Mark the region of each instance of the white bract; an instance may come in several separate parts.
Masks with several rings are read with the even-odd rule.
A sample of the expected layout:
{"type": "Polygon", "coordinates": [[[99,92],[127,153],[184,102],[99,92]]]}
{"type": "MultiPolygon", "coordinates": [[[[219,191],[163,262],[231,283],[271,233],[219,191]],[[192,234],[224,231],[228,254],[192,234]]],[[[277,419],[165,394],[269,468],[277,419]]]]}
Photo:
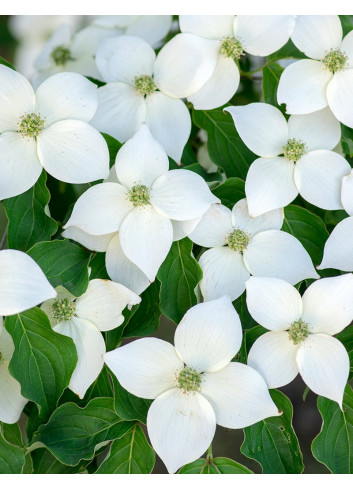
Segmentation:
{"type": "Polygon", "coordinates": [[[291,382],[299,373],[309,388],[317,394],[335,401],[342,407],[343,394],[348,379],[350,364],[347,351],[340,341],[332,336],[343,330],[353,320],[353,274],[347,274],[341,276],[320,279],[312,284],[305,292],[302,298],[297,290],[288,283],[278,279],[251,277],[246,283],[248,310],[252,317],[261,325],[270,331],[259,337],[250,350],[248,357],[248,364],[260,372],[267,382],[269,388],[281,387],[291,382]]]}
{"type": "Polygon", "coordinates": [[[258,56],[267,56],[276,51],[287,42],[294,26],[294,16],[275,16],[217,15],[213,16],[203,15],[180,15],[179,19],[181,32],[163,47],[159,55],[160,60],[165,63],[165,67],[160,74],[160,79],[166,94],[176,97],[187,97],[197,110],[209,110],[225,104],[235,93],[239,84],[240,76],[237,62],[244,54],[248,53],[258,56]]]}
{"type": "Polygon", "coordinates": [[[3,325],[2,316],[7,316],[17,314],[35,306],[45,300],[56,297],[56,293],[53,287],[49,283],[41,269],[34,261],[34,260],[24,253],[16,250],[2,250],[0,253],[0,421],[7,423],[14,423],[18,421],[23,408],[27,401],[21,394],[21,387],[17,380],[10,375],[8,367],[14,351],[14,345],[11,337],[5,329],[3,325]]]}
{"type": "Polygon", "coordinates": [[[147,126],[143,124],[138,131],[119,151],[116,158],[116,172],[119,183],[109,182],[96,185],[87,190],[76,202],[71,216],[64,228],[75,227],[89,235],[100,236],[119,232],[119,236],[109,242],[111,258],[114,267],[119,266],[120,260],[124,260],[123,267],[128,265],[120,253],[121,249],[125,257],[144,273],[150,282],[154,281],[157,271],[167,255],[173,242],[173,225],[171,221],[190,221],[202,217],[212,204],[220,201],[210,191],[204,180],[194,172],[180,169],[169,171],[169,161],[164,149],[152,136],[147,126]]]}
{"type": "Polygon", "coordinates": [[[340,190],[342,178],[350,172],[351,168],[347,161],[338,153],[331,151],[339,142],[341,134],[340,125],[328,108],[311,114],[290,116],[288,122],[278,109],[268,104],[260,103],[253,103],[240,107],[229,107],[225,109],[232,115],[235,126],[241,138],[251,151],[260,156],[251,164],[246,178],[245,191],[251,216],[257,216],[274,209],[284,207],[294,200],[298,193],[310,203],[324,209],[333,210],[342,208],[340,190]]]}
{"type": "Polygon", "coordinates": [[[59,180],[70,183],[84,183],[107,177],[109,172],[109,152],[105,141],[99,132],[87,123],[93,116],[97,107],[97,89],[95,85],[79,74],[71,73],[60,73],[51,77],[41,84],[34,94],[32,87],[25,77],[1,64],[0,72],[0,200],[21,194],[33,186],[38,179],[44,167],[47,172],[59,180]]]}
{"type": "Polygon", "coordinates": [[[57,288],[57,298],[43,303],[41,307],[47,315],[53,328],[56,332],[72,338],[75,344],[78,357],[78,362],[70,380],[69,388],[82,399],[88,388],[98,377],[104,364],[103,356],[106,351],[105,341],[101,333],[103,331],[109,331],[121,325],[124,321],[123,311],[126,306],[130,308],[141,301],[140,297],[122,285],[108,280],[95,279],[90,281],[86,292],[77,299],[62,286],[57,288]]]}
{"type": "Polygon", "coordinates": [[[342,179],[341,199],[344,209],[350,216],[338,223],[331,233],[325,244],[323,259],[318,269],[332,268],[345,271],[353,271],[353,171],[352,171],[342,179]]]}
{"type": "Polygon", "coordinates": [[[156,338],[143,338],[105,354],[105,361],[125,389],[136,396],[154,400],[149,409],[147,417],[147,429],[153,447],[165,464],[169,472],[174,472],[183,465],[193,461],[202,455],[211,443],[216,430],[216,424],[233,429],[246,427],[270,416],[279,415],[278,411],[270,396],[263,379],[255,370],[243,364],[230,362],[241,346],[242,332],[239,318],[228,296],[217,300],[196,305],[187,312],[175,331],[175,348],[169,343],[156,338]]]}
{"type": "Polygon", "coordinates": [[[180,162],[183,150],[191,131],[191,121],[189,112],[184,103],[179,97],[171,97],[165,92],[161,78],[161,73],[167,68],[165,59],[161,61],[149,44],[142,39],[134,36],[123,36],[104,40],[97,51],[96,62],[102,78],[108,84],[98,89],[98,96],[99,100],[98,109],[91,123],[101,131],[110,134],[121,142],[124,142],[133,136],[143,122],[147,124],[153,136],[165,149],[168,155],[172,157],[176,162],[180,162]]]}
{"type": "Polygon", "coordinates": [[[289,114],[307,114],[329,106],[336,118],[349,127],[353,127],[353,99],[351,95],[353,90],[353,32],[349,32],[342,41],[342,27],[339,17],[335,15],[319,15],[309,16],[305,15],[297,17],[295,29],[291,37],[295,45],[310,58],[297,61],[286,68],[281,76],[278,88],[277,97],[279,104],[285,103],[289,114]]]}
{"type": "Polygon", "coordinates": [[[308,278],[319,278],[308,254],[300,242],[293,236],[280,230],[283,223],[283,209],[272,211],[255,218],[249,216],[246,199],[242,199],[233,207],[232,211],[220,204],[214,204],[200,221],[193,232],[189,236],[192,241],[201,246],[212,248],[203,253],[199,261],[203,273],[203,277],[200,283],[201,292],[205,300],[215,299],[227,294],[233,301],[244,292],[246,280],[252,275],[281,278],[293,284],[308,278]]]}

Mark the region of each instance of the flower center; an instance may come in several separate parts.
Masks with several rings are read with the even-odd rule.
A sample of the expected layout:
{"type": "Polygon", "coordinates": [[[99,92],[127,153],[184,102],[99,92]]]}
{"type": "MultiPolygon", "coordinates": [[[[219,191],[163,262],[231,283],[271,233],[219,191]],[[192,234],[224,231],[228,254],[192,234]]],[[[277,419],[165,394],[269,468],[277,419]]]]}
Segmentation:
{"type": "Polygon", "coordinates": [[[241,43],[238,38],[227,36],[221,40],[221,45],[219,51],[220,54],[226,57],[231,57],[234,61],[240,59],[240,57],[244,55],[245,54],[241,43]]]}
{"type": "Polygon", "coordinates": [[[200,389],[201,381],[201,374],[194,369],[190,367],[186,367],[180,371],[177,381],[178,383],[178,387],[185,392],[193,391],[197,391],[200,389]]]}
{"type": "Polygon", "coordinates": [[[335,49],[330,49],[322,60],[322,62],[327,69],[333,73],[334,73],[343,69],[348,61],[348,57],[345,52],[343,52],[338,49],[334,50],[335,49]]]}
{"type": "Polygon", "coordinates": [[[141,95],[146,96],[152,94],[156,89],[157,88],[151,76],[147,75],[146,75],[139,76],[135,76],[134,79],[135,87],[136,89],[141,95]]]}
{"type": "Polygon", "coordinates": [[[67,298],[59,299],[54,302],[51,309],[52,317],[60,321],[67,321],[71,319],[75,316],[76,308],[76,304],[73,299],[67,298]]]}
{"type": "Polygon", "coordinates": [[[290,340],[296,345],[300,343],[308,337],[309,333],[308,328],[308,324],[300,319],[297,321],[293,322],[289,329],[288,333],[289,335],[290,340]]]}
{"type": "Polygon", "coordinates": [[[234,251],[241,252],[246,249],[250,241],[250,236],[246,233],[240,229],[235,229],[226,237],[225,244],[229,246],[228,247],[234,251]]]}
{"type": "Polygon", "coordinates": [[[305,142],[304,142],[300,139],[293,138],[288,140],[286,145],[283,148],[284,157],[291,161],[297,161],[308,152],[308,148],[305,142]]]}
{"type": "Polygon", "coordinates": [[[142,185],[134,185],[130,190],[129,195],[129,199],[135,207],[142,206],[149,204],[150,195],[148,186],[142,185]]]}
{"type": "Polygon", "coordinates": [[[45,124],[45,118],[42,118],[40,114],[30,113],[21,117],[18,123],[18,130],[24,137],[35,138],[43,131],[45,124]]]}
{"type": "Polygon", "coordinates": [[[58,46],[52,51],[51,56],[51,57],[54,61],[56,65],[65,65],[67,61],[72,59],[71,57],[71,53],[69,49],[63,46],[58,46]]]}

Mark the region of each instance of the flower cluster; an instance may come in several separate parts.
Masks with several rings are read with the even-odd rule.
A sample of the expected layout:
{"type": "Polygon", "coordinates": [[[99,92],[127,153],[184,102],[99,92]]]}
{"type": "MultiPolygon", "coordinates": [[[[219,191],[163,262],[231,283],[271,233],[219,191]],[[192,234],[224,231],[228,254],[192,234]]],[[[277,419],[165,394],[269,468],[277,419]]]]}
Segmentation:
{"type": "MultiPolygon", "coordinates": [[[[43,448],[63,466],[79,467],[79,462],[92,460],[109,442],[113,442],[97,472],[152,472],[148,461],[156,451],[170,473],[197,470],[198,459],[208,450],[200,469],[218,465],[209,448],[217,427],[248,430],[271,417],[279,428],[273,443],[278,454],[286,445],[297,457],[288,471],[303,472],[299,444],[291,424],[291,412],[275,390],[292,382],[299,373],[307,388],[330,403],[342,425],[345,421],[345,396],[352,396],[348,382],[351,369],[353,300],[353,24],[343,32],[339,16],[185,16],[173,23],[172,16],[114,16],[85,19],[82,26],[60,23],[45,42],[32,67],[32,83],[11,65],[0,64],[0,191],[5,225],[0,234],[0,442],[11,444],[1,426],[16,423],[26,409],[29,453],[43,448]],[[174,346],[157,330],[161,314],[175,322],[174,346]],[[262,94],[257,93],[252,75],[262,73],[262,94]],[[137,423],[145,422],[152,449],[137,423]],[[128,468],[124,468],[126,444],[130,444],[128,468]],[[134,466],[138,451],[145,451],[145,458],[134,466]],[[283,436],[284,425],[292,432],[283,436]]],[[[261,433],[250,431],[262,451],[261,433]]],[[[230,460],[234,472],[249,470],[230,460]]],[[[248,456],[262,462],[260,455],[248,450],[248,456]]]]}

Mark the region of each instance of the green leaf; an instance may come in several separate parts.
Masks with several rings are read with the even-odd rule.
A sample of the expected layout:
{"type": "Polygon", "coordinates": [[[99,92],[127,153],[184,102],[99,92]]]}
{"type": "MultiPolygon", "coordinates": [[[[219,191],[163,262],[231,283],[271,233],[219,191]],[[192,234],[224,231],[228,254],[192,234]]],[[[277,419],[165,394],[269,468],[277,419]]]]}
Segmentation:
{"type": "Polygon", "coordinates": [[[0,429],[0,474],[21,474],[25,463],[25,459],[24,450],[17,446],[7,442],[3,435],[0,429]]]}
{"type": "Polygon", "coordinates": [[[208,111],[193,111],[193,122],[200,128],[206,130],[208,137],[208,141],[207,146],[211,160],[225,171],[227,177],[239,177],[245,179],[249,166],[257,157],[247,147],[241,139],[235,128],[232,118],[229,113],[224,113],[222,108],[208,111]]]}
{"type": "Polygon", "coordinates": [[[263,72],[262,91],[263,89],[263,98],[265,102],[270,104],[279,108],[277,101],[277,91],[279,82],[283,69],[278,63],[273,63],[264,67],[263,72]]]}
{"type": "Polygon", "coordinates": [[[185,238],[174,242],[165,260],[159,270],[157,276],[161,283],[160,291],[161,309],[162,313],[177,324],[178,324],[186,312],[197,303],[197,298],[194,289],[200,281],[202,277],[202,271],[197,261],[192,254],[192,243],[189,238],[185,238]]]}
{"type": "Polygon", "coordinates": [[[74,295],[79,296],[84,293],[87,288],[89,279],[88,265],[90,258],[90,254],[85,251],[79,246],[71,242],[67,239],[62,240],[56,240],[49,242],[43,242],[35,244],[27,253],[36,261],[43,271],[51,284],[55,287],[61,285],[74,295]]]}
{"type": "Polygon", "coordinates": [[[313,261],[314,265],[320,264],[322,260],[324,245],[329,236],[329,234],[323,221],[321,218],[304,208],[294,205],[288,205],[284,210],[284,221],[282,229],[296,237],[302,244],[310,256],[313,261]]]}
{"type": "Polygon", "coordinates": [[[112,443],[108,455],[99,468],[96,473],[99,474],[148,474],[152,472],[155,462],[155,452],[149,444],[142,430],[138,424],[135,424],[134,428],[122,437],[112,443]]]}
{"type": "Polygon", "coordinates": [[[279,410],[283,411],[282,415],[268,418],[244,429],[245,437],[244,441],[241,447],[241,452],[246,456],[257,461],[262,466],[264,474],[291,474],[302,473],[304,468],[298,440],[295,433],[292,425],[293,407],[290,401],[282,392],[275,390],[270,391],[273,400],[277,406],[279,410]]]}
{"type": "Polygon", "coordinates": [[[212,189],[212,193],[221,200],[222,204],[226,206],[231,209],[233,208],[234,204],[245,197],[245,184],[244,180],[234,177],[229,178],[223,183],[212,189]]]}
{"type": "Polygon", "coordinates": [[[105,140],[107,144],[109,152],[110,160],[110,168],[115,164],[116,156],[122,145],[120,142],[111,136],[107,134],[103,133],[101,133],[105,140]]]}
{"type": "Polygon", "coordinates": [[[114,390],[114,401],[115,409],[119,417],[127,421],[140,421],[146,425],[147,412],[153,400],[149,400],[137,397],[127,391],[121,386],[116,377],[112,374],[111,376],[113,380],[114,390]]]}
{"type": "Polygon", "coordinates": [[[96,398],[89,402],[87,406],[82,409],[73,403],[64,404],[55,410],[47,424],[40,427],[33,440],[43,443],[60,462],[69,465],[74,466],[78,464],[81,459],[90,460],[94,455],[98,445],[114,440],[123,436],[133,427],[133,423],[122,421],[115,412],[113,399],[109,398],[96,398]]]}
{"type": "Polygon", "coordinates": [[[209,183],[214,182],[221,182],[222,180],[222,174],[219,172],[208,173],[199,163],[194,163],[184,167],[184,169],[192,171],[195,173],[199,174],[205,181],[209,183]]]}
{"type": "Polygon", "coordinates": [[[341,124],[341,132],[342,134],[341,139],[341,143],[343,152],[347,157],[352,158],[353,156],[353,129],[341,124]]]}
{"type": "Polygon", "coordinates": [[[9,220],[8,233],[7,237],[9,248],[26,251],[37,242],[50,240],[51,236],[56,233],[58,227],[56,222],[46,214],[45,209],[50,199],[50,194],[46,186],[46,173],[43,171],[37,182],[32,188],[18,196],[3,200],[5,210],[9,220]]]}
{"type": "Polygon", "coordinates": [[[274,53],[267,57],[268,62],[273,62],[278,60],[287,59],[301,59],[306,58],[305,54],[302,52],[297,48],[296,47],[290,39],[283,47],[274,53]]]}
{"type": "Polygon", "coordinates": [[[351,15],[339,15],[343,31],[343,37],[345,37],[349,31],[350,32],[353,28],[353,16],[351,15]]]}
{"type": "Polygon", "coordinates": [[[319,396],[317,402],[319,410],[323,419],[323,423],[321,431],[312,444],[312,453],[317,460],[327,466],[332,473],[337,474],[353,474],[353,392],[351,387],[347,385],[345,390],[343,402],[343,410],[341,411],[338,403],[323,397],[319,396]]]}
{"type": "Polygon", "coordinates": [[[228,458],[221,457],[217,457],[212,460],[206,459],[199,459],[191,463],[184,466],[180,469],[179,474],[250,474],[254,473],[246,467],[228,458]]]}
{"type": "Polygon", "coordinates": [[[110,278],[107,272],[105,262],[105,257],[106,253],[97,252],[90,261],[89,265],[91,269],[90,277],[90,281],[97,278],[102,279],[110,279],[110,278]]]}
{"type": "Polygon", "coordinates": [[[247,308],[246,297],[246,293],[244,292],[243,294],[234,301],[233,300],[233,305],[235,308],[239,316],[242,326],[243,330],[246,330],[255,326],[257,323],[252,317],[249,312],[247,308]]]}
{"type": "Polygon", "coordinates": [[[44,448],[38,448],[32,452],[33,466],[33,470],[35,474],[69,474],[82,473],[85,469],[86,463],[81,463],[73,467],[71,466],[65,465],[58,461],[50,452],[50,451],[44,448]]]}
{"type": "Polygon", "coordinates": [[[23,396],[37,403],[40,408],[40,415],[44,417],[51,413],[56,407],[59,398],[69,383],[72,374],[77,362],[77,355],[75,346],[72,339],[54,332],[45,313],[37,307],[19,314],[7,317],[4,324],[14,340],[15,350],[9,366],[11,375],[19,381],[22,387],[21,391],[23,396]]]}
{"type": "Polygon", "coordinates": [[[86,405],[91,399],[99,397],[109,397],[113,398],[113,390],[110,377],[108,373],[108,368],[104,366],[99,375],[96,379],[90,386],[87,390],[85,395],[83,399],[81,399],[73,392],[69,389],[66,389],[60,399],[60,405],[68,402],[73,402],[81,407],[86,405]]]}
{"type": "Polygon", "coordinates": [[[160,301],[159,296],[160,284],[158,280],[156,280],[140,295],[141,301],[136,311],[130,319],[124,329],[123,336],[126,337],[134,337],[149,336],[157,330],[159,323],[161,313],[160,308],[160,301]]]}
{"type": "Polygon", "coordinates": [[[2,431],[3,436],[5,440],[9,443],[20,447],[24,447],[23,439],[22,438],[22,434],[19,426],[17,423],[13,424],[0,423],[0,431],[2,431]]]}
{"type": "Polygon", "coordinates": [[[4,65],[13,70],[16,71],[15,67],[9,62],[7,60],[0,56],[0,64],[3,65],[4,65]]]}

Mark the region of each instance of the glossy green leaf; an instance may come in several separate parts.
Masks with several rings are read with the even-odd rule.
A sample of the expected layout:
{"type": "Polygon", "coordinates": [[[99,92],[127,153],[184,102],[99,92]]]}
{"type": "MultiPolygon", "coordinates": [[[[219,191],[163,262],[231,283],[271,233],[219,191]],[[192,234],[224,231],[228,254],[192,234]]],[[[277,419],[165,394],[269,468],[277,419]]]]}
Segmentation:
{"type": "Polygon", "coordinates": [[[212,189],[212,193],[221,200],[222,204],[226,206],[231,209],[233,208],[234,204],[245,197],[245,184],[244,180],[234,177],[229,178],[223,183],[212,189]]]}
{"type": "Polygon", "coordinates": [[[244,441],[241,447],[241,452],[246,456],[257,461],[262,467],[264,474],[296,474],[302,473],[304,466],[298,440],[292,425],[293,407],[290,401],[282,392],[275,390],[270,391],[273,400],[278,408],[282,413],[280,416],[272,417],[266,419],[244,429],[245,437],[244,441]]]}
{"type": "Polygon", "coordinates": [[[233,300],[233,304],[239,316],[242,326],[243,330],[245,330],[253,327],[257,324],[250,314],[247,308],[246,299],[246,292],[243,293],[243,294],[234,301],[233,300]]]}
{"type": "Polygon", "coordinates": [[[317,404],[323,420],[322,430],[314,440],[312,444],[312,452],[316,459],[327,466],[332,473],[337,474],[353,474],[353,392],[351,387],[347,385],[345,391],[343,402],[343,409],[342,411],[337,403],[321,396],[318,397],[317,404]]]}
{"type": "Polygon", "coordinates": [[[37,307],[19,314],[7,317],[5,323],[6,328],[13,338],[15,350],[9,366],[10,372],[21,384],[23,396],[37,403],[40,408],[40,413],[43,418],[51,413],[56,407],[59,398],[69,383],[73,371],[77,362],[77,355],[75,346],[72,339],[54,332],[45,313],[37,307]]]}
{"type": "Polygon", "coordinates": [[[223,108],[207,111],[193,111],[193,122],[200,128],[206,130],[208,137],[207,147],[209,152],[210,157],[215,164],[223,169],[228,177],[239,177],[245,179],[249,166],[257,157],[247,147],[242,141],[235,128],[231,114],[223,112],[223,108]]]}
{"type": "Polygon", "coordinates": [[[323,221],[321,218],[304,208],[294,205],[288,205],[284,210],[284,221],[282,229],[296,237],[302,244],[313,260],[314,265],[319,265],[322,260],[324,245],[329,236],[329,234],[323,221]]]}
{"type": "Polygon", "coordinates": [[[301,59],[306,58],[305,54],[298,49],[290,39],[283,47],[274,53],[267,57],[268,61],[269,62],[273,63],[272,62],[284,59],[301,59]]]}
{"type": "Polygon", "coordinates": [[[350,363],[350,371],[349,378],[350,380],[353,376],[353,325],[350,325],[342,331],[336,335],[336,337],[345,347],[347,351],[349,357],[350,363]]]}
{"type": "Polygon", "coordinates": [[[135,312],[130,319],[124,329],[123,334],[124,337],[132,337],[149,336],[157,330],[159,323],[161,313],[160,308],[160,301],[159,294],[160,284],[158,280],[156,280],[140,295],[141,299],[141,302],[135,312]]]}
{"type": "Polygon", "coordinates": [[[205,181],[209,183],[214,182],[221,182],[222,180],[222,175],[219,171],[210,173],[206,172],[206,170],[198,163],[194,163],[184,167],[187,170],[189,170],[200,175],[205,181]]]}
{"type": "Polygon", "coordinates": [[[278,63],[273,63],[264,67],[263,72],[263,79],[262,84],[263,96],[264,102],[265,102],[274,106],[279,107],[277,100],[277,91],[279,82],[283,69],[278,63]]]}
{"type": "Polygon", "coordinates": [[[112,374],[113,383],[114,387],[114,401],[115,409],[119,416],[121,418],[127,421],[132,421],[136,420],[140,421],[146,425],[147,412],[152,402],[152,400],[143,399],[135,396],[127,391],[121,386],[116,377],[112,374]]]}
{"type": "Polygon", "coordinates": [[[194,290],[202,277],[202,271],[197,261],[192,254],[192,243],[188,237],[174,242],[165,260],[159,270],[157,276],[161,283],[160,292],[160,305],[162,313],[177,324],[178,324],[186,312],[197,303],[197,298],[194,290]]]}
{"type": "Polygon", "coordinates": [[[0,64],[3,65],[7,66],[7,67],[12,69],[12,70],[16,71],[15,67],[8,61],[2,57],[0,55],[0,64]]]}
{"type": "Polygon", "coordinates": [[[116,156],[122,145],[120,142],[113,137],[107,134],[103,133],[102,134],[107,144],[109,152],[110,160],[110,167],[112,167],[115,163],[116,156]]]}
{"type": "Polygon", "coordinates": [[[46,208],[50,199],[50,194],[46,186],[46,181],[47,177],[45,171],[43,171],[37,182],[32,188],[18,196],[3,200],[4,207],[9,220],[7,236],[9,248],[26,251],[36,243],[43,241],[50,240],[51,236],[56,233],[58,227],[56,222],[46,214],[46,208]]]}
{"type": "Polygon", "coordinates": [[[90,280],[97,279],[95,278],[104,279],[110,279],[110,278],[107,272],[105,262],[105,256],[106,254],[102,252],[97,252],[93,257],[90,261],[89,266],[91,270],[90,276],[90,280]]]}
{"type": "Polygon", "coordinates": [[[191,463],[184,466],[180,469],[179,474],[252,474],[253,472],[246,467],[228,458],[218,457],[211,460],[207,459],[199,459],[191,463]]]}
{"type": "Polygon", "coordinates": [[[43,242],[35,244],[27,253],[36,261],[43,271],[51,284],[55,287],[61,285],[74,295],[78,296],[84,293],[88,286],[89,276],[88,266],[90,258],[90,254],[77,245],[67,239],[62,240],[56,240],[49,242],[43,242]]]}
{"type": "Polygon", "coordinates": [[[50,451],[44,448],[38,448],[32,452],[33,466],[33,472],[36,474],[67,474],[84,473],[87,462],[82,462],[75,466],[74,467],[63,464],[56,459],[51,453],[50,451]]]}
{"type": "Polygon", "coordinates": [[[96,473],[99,474],[148,474],[152,472],[155,462],[155,452],[149,444],[144,433],[137,423],[131,430],[119,439],[114,441],[111,446],[108,455],[99,468],[96,473]]]}
{"type": "Polygon", "coordinates": [[[0,474],[21,474],[25,463],[25,457],[24,450],[21,448],[8,442],[4,437],[1,428],[0,430],[0,474]]]}
{"type": "Polygon", "coordinates": [[[60,462],[68,465],[75,466],[83,459],[90,460],[94,455],[98,445],[120,438],[135,425],[120,419],[115,412],[113,399],[109,398],[96,398],[89,402],[86,407],[81,408],[73,403],[64,404],[55,410],[47,424],[40,427],[33,440],[43,443],[60,462]]]}

